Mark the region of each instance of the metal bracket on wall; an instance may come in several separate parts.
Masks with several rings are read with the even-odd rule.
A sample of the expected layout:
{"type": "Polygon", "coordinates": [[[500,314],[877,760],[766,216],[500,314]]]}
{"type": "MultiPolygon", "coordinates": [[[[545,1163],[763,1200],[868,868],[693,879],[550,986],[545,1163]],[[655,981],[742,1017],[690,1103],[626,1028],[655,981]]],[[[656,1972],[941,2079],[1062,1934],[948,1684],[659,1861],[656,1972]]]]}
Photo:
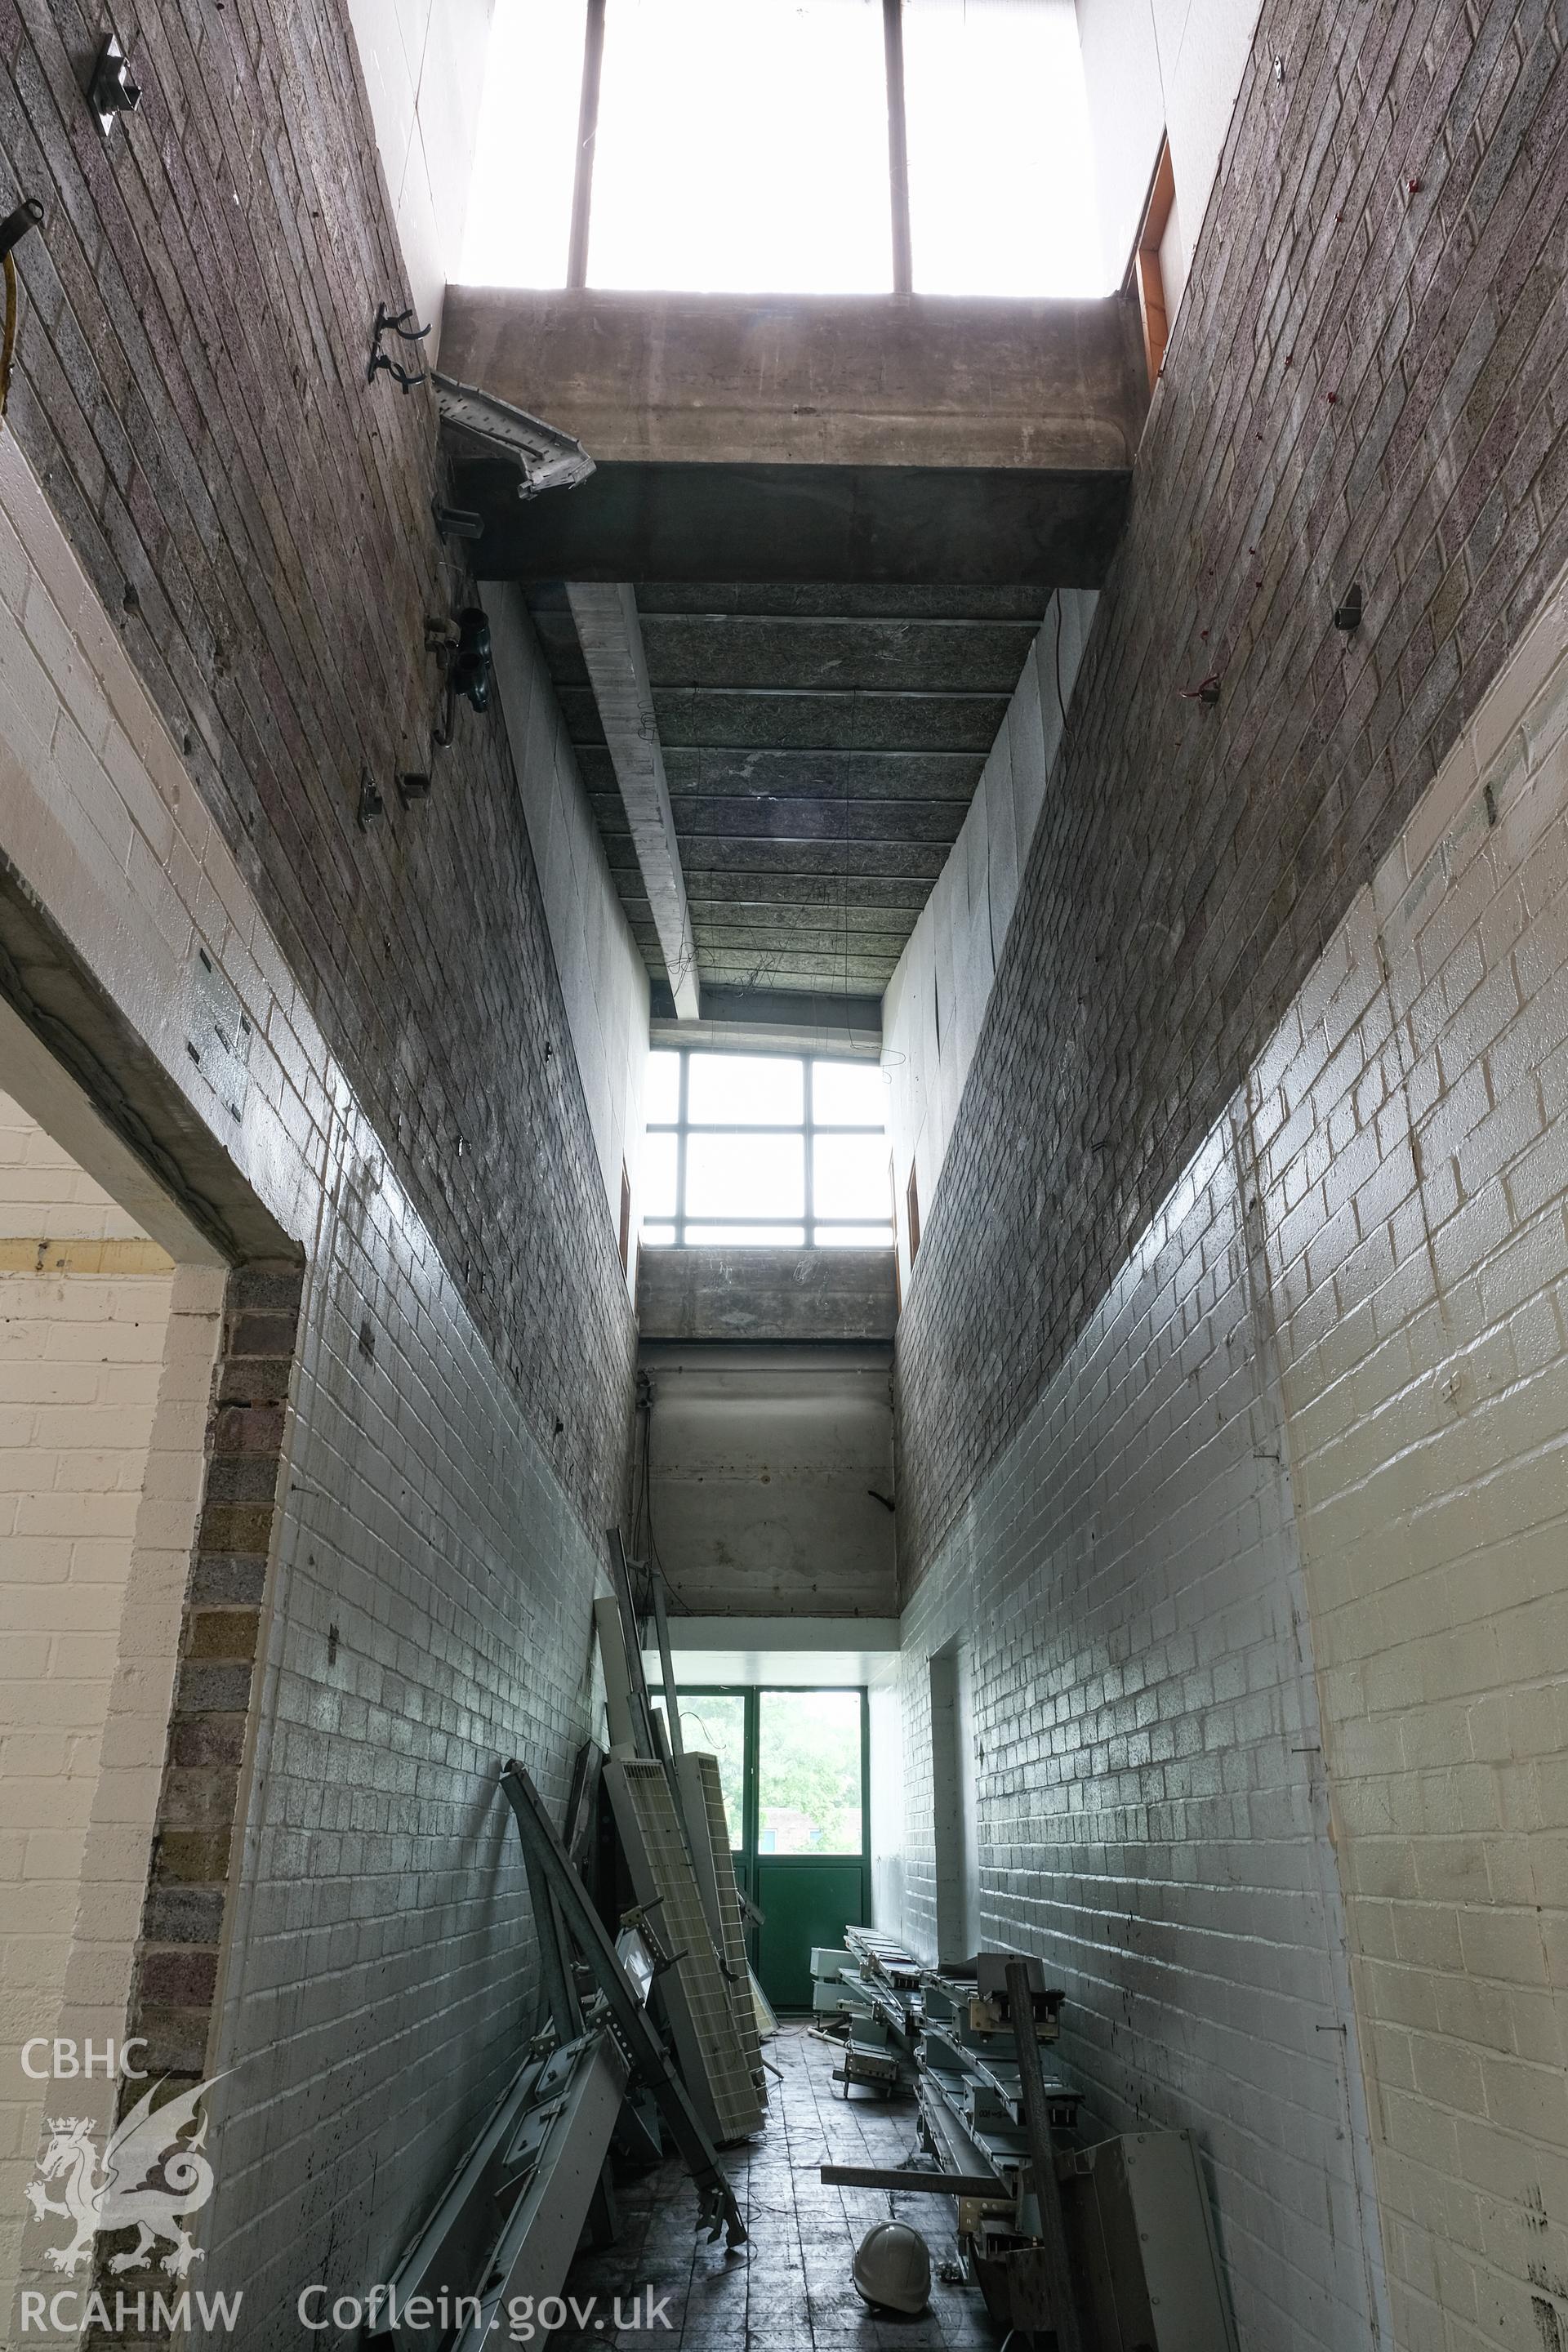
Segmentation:
{"type": "Polygon", "coordinates": [[[142,92],[132,75],[127,58],[118,39],[110,34],[98,56],[87,94],[103,136],[108,136],[118,115],[140,110],[142,92]]]}
{"type": "Polygon", "coordinates": [[[414,373],[405,368],[382,348],[384,336],[391,332],[404,342],[413,344],[422,341],[431,331],[429,325],[411,329],[406,322],[414,319],[416,312],[411,307],[393,315],[381,301],[377,307],[370,354],[366,373],[366,381],[373,383],[378,373],[384,372],[392,375],[405,395],[416,386],[427,381],[427,372],[414,373]]]}

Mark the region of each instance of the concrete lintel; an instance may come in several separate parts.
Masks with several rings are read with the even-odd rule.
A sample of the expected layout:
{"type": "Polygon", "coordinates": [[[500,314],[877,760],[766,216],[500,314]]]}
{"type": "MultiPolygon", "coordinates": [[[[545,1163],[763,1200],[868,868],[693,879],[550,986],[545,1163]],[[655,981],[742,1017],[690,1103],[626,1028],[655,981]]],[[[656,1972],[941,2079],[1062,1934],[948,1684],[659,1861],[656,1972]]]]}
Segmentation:
{"type": "Polygon", "coordinates": [[[667,968],[677,1016],[682,1022],[697,1021],[700,1009],[692,930],[634,591],[628,583],[570,583],[567,593],[667,968]]]}
{"type": "Polygon", "coordinates": [[[733,1247],[645,1248],[640,1255],[637,1293],[638,1325],[643,1339],[695,1341],[847,1341],[891,1340],[898,1318],[894,1251],[887,1249],[733,1247]]]}
{"type": "Polygon", "coordinates": [[[1116,296],[1085,300],[536,291],[453,287],[445,310],[442,364],[471,385],[551,421],[580,440],[599,464],[1123,471],[1130,467],[1149,398],[1134,309],[1116,296]]]}

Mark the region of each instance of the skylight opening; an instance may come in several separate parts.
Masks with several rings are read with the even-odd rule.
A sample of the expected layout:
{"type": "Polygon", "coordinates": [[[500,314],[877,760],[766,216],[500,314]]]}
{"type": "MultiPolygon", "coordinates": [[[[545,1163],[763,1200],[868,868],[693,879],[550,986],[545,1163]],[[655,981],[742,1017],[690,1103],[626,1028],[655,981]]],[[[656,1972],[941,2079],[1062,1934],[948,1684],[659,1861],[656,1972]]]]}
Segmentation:
{"type": "Polygon", "coordinates": [[[598,289],[872,292],[891,290],[886,100],[880,0],[608,0],[588,253],[587,283],[598,289]]]}
{"type": "Polygon", "coordinates": [[[474,164],[466,222],[460,281],[471,284],[546,289],[566,285],[587,12],[586,0],[497,0],[485,57],[474,164]]]}
{"type": "Polygon", "coordinates": [[[1087,107],[1074,0],[903,0],[903,42],[913,289],[917,293],[1033,297],[1100,294],[1105,288],[1096,212],[1085,193],[1094,183],[1087,107]]]}
{"type": "Polygon", "coordinates": [[[903,207],[892,164],[889,113],[900,88],[907,137],[910,286],[918,293],[1026,296],[1089,294],[1104,289],[1074,0],[902,0],[902,72],[889,76],[882,0],[606,0],[593,134],[580,144],[587,0],[495,0],[460,278],[474,285],[705,292],[879,293],[895,289],[895,223],[903,207]],[[587,238],[570,253],[574,187],[580,184],[587,238]]]}
{"type": "Polygon", "coordinates": [[[687,1049],[650,1055],[646,1090],[647,1121],[643,1166],[645,1245],[891,1247],[893,1243],[885,1083],[878,1065],[770,1055],[721,1055],[687,1049]]]}

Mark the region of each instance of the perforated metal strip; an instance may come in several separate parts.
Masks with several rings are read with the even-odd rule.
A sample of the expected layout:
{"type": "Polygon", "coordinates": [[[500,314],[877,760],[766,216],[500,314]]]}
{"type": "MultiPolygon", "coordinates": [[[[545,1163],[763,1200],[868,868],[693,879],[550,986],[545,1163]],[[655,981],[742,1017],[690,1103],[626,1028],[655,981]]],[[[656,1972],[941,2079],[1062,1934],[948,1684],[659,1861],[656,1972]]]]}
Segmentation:
{"type": "Polygon", "coordinates": [[[695,1752],[691,1759],[700,1779],[706,1814],[717,1895],[723,1958],[731,1974],[727,1989],[742,2054],[750,2070],[759,2071],[762,2063],[755,2006],[752,1995],[742,1910],[733,1868],[733,1858],[718,1760],[712,1754],[695,1752]]]}

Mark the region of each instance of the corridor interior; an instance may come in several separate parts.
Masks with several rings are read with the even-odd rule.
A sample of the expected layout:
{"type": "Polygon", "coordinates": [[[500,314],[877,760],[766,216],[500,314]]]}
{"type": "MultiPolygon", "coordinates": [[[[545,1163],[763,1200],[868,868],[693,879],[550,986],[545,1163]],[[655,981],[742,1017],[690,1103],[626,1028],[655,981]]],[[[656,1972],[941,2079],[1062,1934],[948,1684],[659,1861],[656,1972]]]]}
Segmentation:
{"type": "Polygon", "coordinates": [[[417,2352],[668,2340],[687,2352],[1568,2352],[1568,16],[1535,0],[26,0],[0,13],[0,2332],[12,2352],[417,2352]]]}

